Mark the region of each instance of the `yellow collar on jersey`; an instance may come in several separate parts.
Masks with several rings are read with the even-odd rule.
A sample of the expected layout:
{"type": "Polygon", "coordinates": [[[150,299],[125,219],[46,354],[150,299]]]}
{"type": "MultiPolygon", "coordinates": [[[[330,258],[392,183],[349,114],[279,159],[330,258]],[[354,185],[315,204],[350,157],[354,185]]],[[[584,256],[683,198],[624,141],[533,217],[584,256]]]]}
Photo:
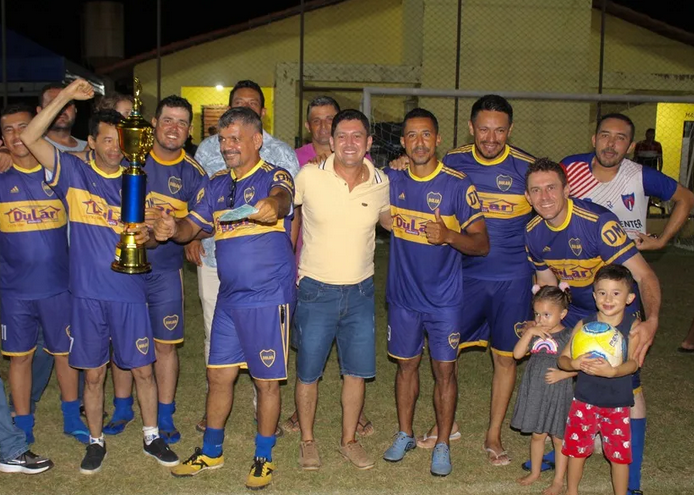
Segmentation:
{"type": "Polygon", "coordinates": [[[150,154],[157,164],[168,166],[175,165],[181,162],[185,156],[185,150],[181,148],[181,152],[179,156],[172,160],[166,161],[157,156],[153,150],[150,151],[150,154]]]}
{"type": "Polygon", "coordinates": [[[31,174],[42,170],[42,166],[41,164],[37,164],[34,168],[28,169],[23,168],[18,166],[18,165],[13,163],[13,168],[22,173],[29,174],[31,174]]]}
{"type": "Polygon", "coordinates": [[[444,166],[444,164],[439,160],[437,166],[433,172],[428,175],[424,177],[419,177],[413,174],[408,166],[407,170],[409,177],[418,182],[426,182],[431,180],[437,176],[441,171],[444,166]]]}
{"type": "Polygon", "coordinates": [[[559,227],[554,227],[545,220],[547,227],[551,230],[556,232],[564,230],[568,226],[573,214],[574,204],[572,200],[568,198],[568,209],[567,214],[565,219],[559,227]]]}
{"type": "Polygon", "coordinates": [[[90,167],[99,175],[103,177],[108,179],[117,178],[122,176],[123,168],[121,165],[116,172],[110,174],[105,172],[98,168],[94,159],[89,161],[90,167]]]}
{"type": "Polygon", "coordinates": [[[234,170],[230,168],[230,174],[232,179],[238,181],[245,179],[249,177],[255,173],[265,162],[261,159],[248,173],[241,177],[237,178],[234,170]]]}
{"type": "Polygon", "coordinates": [[[476,148],[473,144],[472,149],[472,154],[474,159],[479,163],[483,165],[490,166],[497,165],[503,162],[508,156],[510,152],[510,147],[507,145],[505,145],[504,151],[497,157],[491,160],[485,159],[484,157],[477,155],[476,148]]]}

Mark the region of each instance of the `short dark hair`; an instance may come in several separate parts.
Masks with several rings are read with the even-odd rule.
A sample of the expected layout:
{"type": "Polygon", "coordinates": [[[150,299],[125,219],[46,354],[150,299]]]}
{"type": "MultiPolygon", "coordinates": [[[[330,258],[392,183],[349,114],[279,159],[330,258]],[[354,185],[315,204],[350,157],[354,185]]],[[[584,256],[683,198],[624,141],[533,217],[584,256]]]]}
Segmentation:
{"type": "Polygon", "coordinates": [[[2,117],[19,113],[27,113],[33,118],[36,114],[35,108],[31,106],[24,103],[13,103],[15,104],[10,104],[3,108],[0,113],[0,117],[2,117]]]}
{"type": "Polygon", "coordinates": [[[653,128],[649,128],[646,130],[646,134],[648,134],[650,132],[655,133],[655,129],[653,128]]]}
{"type": "Polygon", "coordinates": [[[309,121],[310,117],[310,113],[313,108],[318,107],[327,106],[331,106],[339,113],[341,109],[339,105],[336,100],[331,97],[327,96],[318,96],[309,102],[306,113],[306,120],[309,121]]]}
{"type": "Polygon", "coordinates": [[[108,109],[95,112],[90,117],[88,126],[89,130],[89,135],[96,140],[99,130],[99,124],[103,123],[109,125],[115,126],[123,120],[123,116],[114,109],[108,109]]]}
{"type": "Polygon", "coordinates": [[[509,121],[509,125],[513,123],[513,109],[510,103],[504,98],[498,95],[492,94],[488,94],[478,99],[473,105],[471,111],[470,120],[474,122],[476,117],[480,111],[495,111],[507,114],[509,121]]]}
{"type": "Polygon", "coordinates": [[[600,268],[597,272],[594,278],[593,285],[595,286],[599,281],[603,280],[624,281],[628,287],[631,293],[633,291],[634,279],[632,274],[629,269],[622,265],[618,264],[608,264],[600,268]]]}
{"type": "Polygon", "coordinates": [[[192,123],[193,113],[192,105],[190,103],[187,99],[176,95],[169,95],[160,101],[157,106],[155,112],[155,118],[159,120],[164,107],[175,108],[182,108],[188,111],[189,115],[189,123],[192,123]]]}
{"type": "Polygon", "coordinates": [[[359,120],[362,124],[366,131],[367,137],[371,135],[371,131],[369,121],[367,117],[360,111],[355,109],[347,109],[339,111],[333,119],[331,129],[331,135],[334,136],[337,127],[340,122],[347,120],[359,120]]]}
{"type": "Polygon", "coordinates": [[[559,287],[555,286],[543,286],[535,293],[532,299],[532,305],[541,300],[548,300],[558,305],[563,309],[568,310],[570,302],[572,300],[569,287],[563,290],[559,287]]]}
{"type": "Polygon", "coordinates": [[[237,107],[228,109],[220,118],[218,122],[218,127],[220,130],[225,128],[236,122],[240,122],[245,125],[252,125],[258,133],[262,133],[262,121],[257,113],[256,113],[251,109],[247,107],[237,107]]]}
{"type": "MultiPolygon", "coordinates": [[[[45,93],[52,89],[57,89],[62,90],[67,86],[62,82],[52,82],[43,86],[40,91],[38,97],[38,106],[43,107],[44,106],[43,102],[43,98],[45,93]]],[[[67,104],[75,103],[71,101],[67,104]]]]}
{"type": "Polygon", "coordinates": [[[531,174],[538,172],[555,172],[559,177],[563,188],[568,184],[566,174],[562,166],[548,158],[538,158],[528,166],[525,176],[526,184],[526,190],[528,190],[528,180],[531,174]]]}
{"type": "Polygon", "coordinates": [[[626,115],[619,113],[610,113],[605,115],[601,116],[597,122],[595,134],[597,135],[602,124],[605,120],[610,119],[615,119],[620,120],[628,124],[631,131],[630,142],[633,141],[635,134],[635,126],[631,118],[626,115]]]}
{"type": "Polygon", "coordinates": [[[102,97],[95,106],[94,110],[99,111],[109,109],[114,109],[119,102],[124,101],[129,101],[130,103],[134,103],[134,99],[131,95],[127,95],[116,92],[114,92],[102,97]]]}
{"type": "Polygon", "coordinates": [[[245,88],[249,88],[259,93],[260,98],[261,108],[265,108],[265,98],[262,90],[260,86],[256,82],[249,80],[242,80],[237,82],[231,91],[229,95],[229,106],[232,106],[232,102],[234,95],[236,91],[245,88]]]}
{"type": "Polygon", "coordinates": [[[426,109],[420,108],[415,108],[406,114],[403,120],[402,127],[402,131],[403,136],[406,122],[411,119],[420,118],[426,118],[431,120],[434,126],[437,135],[439,131],[439,126],[438,121],[434,114],[426,109]]]}

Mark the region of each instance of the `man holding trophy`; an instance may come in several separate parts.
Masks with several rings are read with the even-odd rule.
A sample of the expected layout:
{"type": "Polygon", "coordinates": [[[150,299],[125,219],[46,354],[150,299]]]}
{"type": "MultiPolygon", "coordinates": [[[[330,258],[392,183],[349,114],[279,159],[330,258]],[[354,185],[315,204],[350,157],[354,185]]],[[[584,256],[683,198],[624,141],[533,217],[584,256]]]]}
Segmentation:
{"type": "Polygon", "coordinates": [[[69,154],[57,151],[42,135],[62,108],[73,100],[86,100],[93,97],[93,87],[86,81],[78,79],[65,88],[27,127],[21,136],[21,140],[44,167],[48,184],[66,205],[70,223],[70,287],[73,298],[72,320],[70,330],[71,349],[69,359],[70,365],[86,371],[86,384],[84,399],[90,436],[80,471],[84,474],[93,474],[100,471],[106,452],[102,430],[103,416],[104,378],[112,344],[114,364],[133,372],[143,421],[144,453],[153,457],[161,464],[171,466],[178,464],[178,457],[159,436],[157,425],[157,388],[152,365],[155,359],[152,330],[146,303],[146,284],[143,273],[148,270],[145,245],[156,246],[144,222],[144,199],[146,185],[141,166],[152,142],[151,128],[139,114],[139,102],[136,98],[133,114],[123,123],[121,114],[110,110],[98,112],[90,119],[88,144],[94,152],[88,164],[69,154]],[[132,163],[125,172],[121,164],[123,154],[121,147],[132,163]],[[114,247],[117,243],[116,263],[112,266],[114,247]],[[119,139],[119,130],[123,131],[124,139],[119,139]]]}

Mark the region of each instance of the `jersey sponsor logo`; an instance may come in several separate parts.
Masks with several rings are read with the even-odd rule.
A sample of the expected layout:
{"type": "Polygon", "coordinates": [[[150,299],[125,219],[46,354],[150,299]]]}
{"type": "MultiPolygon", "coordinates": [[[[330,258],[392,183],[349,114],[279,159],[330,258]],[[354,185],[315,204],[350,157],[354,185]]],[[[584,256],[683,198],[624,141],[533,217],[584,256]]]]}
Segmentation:
{"type": "Polygon", "coordinates": [[[292,179],[289,173],[283,170],[279,170],[274,173],[273,179],[273,183],[280,183],[284,185],[292,191],[294,190],[293,183],[292,179]]]}
{"type": "Polygon", "coordinates": [[[620,220],[620,223],[624,229],[635,230],[641,231],[642,227],[643,229],[643,224],[640,219],[636,219],[632,220],[620,220]]]}
{"type": "Polygon", "coordinates": [[[440,205],[442,201],[442,195],[437,192],[429,192],[426,197],[427,201],[427,205],[431,211],[435,211],[440,205]]]}
{"type": "Polygon", "coordinates": [[[601,234],[602,239],[605,243],[611,247],[616,247],[621,245],[627,242],[628,238],[625,232],[619,223],[616,221],[611,220],[602,227],[601,234]]]}
{"type": "Polygon", "coordinates": [[[180,218],[187,216],[188,212],[187,203],[178,199],[174,198],[152,191],[148,195],[146,199],[146,206],[150,208],[155,208],[170,215],[180,218]]]}
{"type": "Polygon", "coordinates": [[[175,314],[173,315],[168,315],[164,317],[162,321],[164,325],[167,330],[172,331],[176,328],[179,322],[179,316],[175,314]]]}
{"type": "Polygon", "coordinates": [[[136,348],[141,354],[146,355],[148,353],[150,345],[149,339],[146,337],[136,340],[136,343],[135,341],[136,348]]]}
{"type": "Polygon", "coordinates": [[[633,192],[629,194],[622,194],[621,196],[623,203],[625,206],[629,211],[633,211],[633,209],[635,205],[635,195],[633,192]]]}
{"type": "Polygon", "coordinates": [[[493,194],[481,192],[477,192],[480,202],[481,210],[487,218],[500,218],[507,219],[520,217],[531,213],[532,209],[524,195],[505,194],[493,194]]]}
{"type": "Polygon", "coordinates": [[[268,350],[262,349],[259,354],[261,361],[268,369],[274,364],[276,358],[276,354],[275,350],[271,349],[268,350]]]}
{"type": "Polygon", "coordinates": [[[42,188],[44,192],[48,197],[52,197],[55,194],[53,190],[44,182],[42,182],[42,188]]]}
{"type": "MultiPolygon", "coordinates": [[[[429,245],[426,235],[426,223],[435,221],[434,215],[413,210],[409,210],[391,206],[392,224],[392,230],[395,237],[401,239],[412,242],[429,245]]],[[[441,217],[445,225],[451,230],[460,232],[460,226],[455,215],[443,215],[442,213],[441,217]]]]}
{"type": "Polygon", "coordinates": [[[42,203],[31,201],[9,202],[0,205],[0,210],[3,214],[0,220],[0,230],[7,233],[54,229],[64,226],[67,222],[66,214],[61,202],[57,200],[49,200],[42,203]]]}
{"type": "Polygon", "coordinates": [[[580,238],[570,238],[568,243],[570,248],[574,254],[574,255],[578,257],[582,252],[582,246],[580,238]]]}
{"type": "Polygon", "coordinates": [[[475,209],[480,209],[480,200],[477,193],[476,189],[474,185],[470,185],[466,192],[466,198],[467,204],[471,207],[475,209]]]}
{"type": "Polygon", "coordinates": [[[19,189],[16,185],[10,189],[10,193],[19,193],[19,189]]]}
{"type": "Polygon", "coordinates": [[[181,190],[182,186],[182,182],[181,178],[173,176],[171,176],[168,180],[168,187],[171,194],[175,194],[179,192],[181,190]]]}
{"type": "Polygon", "coordinates": [[[460,333],[456,332],[455,333],[451,333],[448,337],[448,342],[450,346],[454,349],[457,349],[460,343],[460,333]]]}
{"type": "Polygon", "coordinates": [[[259,235],[274,232],[286,232],[284,225],[284,218],[280,219],[273,225],[264,225],[245,219],[237,221],[225,222],[221,222],[218,218],[228,210],[214,211],[215,232],[214,237],[216,241],[220,241],[244,236],[255,235],[259,235]]]}
{"type": "Polygon", "coordinates": [[[255,194],[255,188],[252,186],[245,189],[243,194],[244,200],[247,204],[254,198],[255,194]]]}
{"type": "Polygon", "coordinates": [[[504,192],[508,191],[512,187],[513,181],[513,177],[506,175],[498,175],[496,178],[496,184],[499,189],[504,192]]]}
{"type": "Polygon", "coordinates": [[[120,208],[109,205],[99,197],[92,197],[87,200],[82,202],[85,206],[84,212],[86,216],[100,217],[101,219],[105,220],[108,225],[112,227],[120,225],[120,208]]]}
{"type": "Polygon", "coordinates": [[[592,259],[578,260],[563,259],[561,260],[545,260],[545,261],[557,278],[568,283],[574,287],[586,287],[592,284],[596,272],[604,264],[601,258],[597,257],[592,259]]]}

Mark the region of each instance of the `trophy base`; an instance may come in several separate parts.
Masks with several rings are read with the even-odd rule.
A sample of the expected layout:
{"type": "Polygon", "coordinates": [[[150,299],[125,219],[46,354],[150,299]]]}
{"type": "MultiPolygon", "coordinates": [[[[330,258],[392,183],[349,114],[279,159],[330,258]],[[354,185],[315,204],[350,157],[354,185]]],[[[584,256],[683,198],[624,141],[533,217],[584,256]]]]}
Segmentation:
{"type": "Polygon", "coordinates": [[[135,241],[135,234],[123,232],[120,241],[116,247],[115,259],[111,265],[112,270],[120,273],[131,274],[139,274],[146,273],[151,271],[151,264],[147,262],[146,249],[143,245],[138,245],[135,241]]]}

